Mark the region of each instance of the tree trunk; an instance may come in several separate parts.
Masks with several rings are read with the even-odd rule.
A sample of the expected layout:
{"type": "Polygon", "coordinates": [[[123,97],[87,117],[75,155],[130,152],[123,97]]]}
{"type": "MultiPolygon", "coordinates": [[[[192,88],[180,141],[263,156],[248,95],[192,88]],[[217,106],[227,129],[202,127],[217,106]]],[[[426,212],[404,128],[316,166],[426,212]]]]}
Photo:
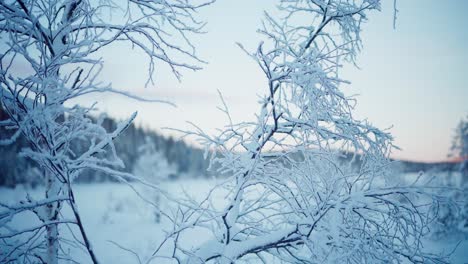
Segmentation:
{"type": "Polygon", "coordinates": [[[160,223],[161,219],[161,215],[160,212],[161,208],[160,195],[161,194],[157,193],[155,195],[155,203],[158,207],[154,212],[155,221],[156,223],[160,223]]]}
{"type": "MultiPolygon", "coordinates": [[[[58,262],[59,241],[58,239],[59,235],[58,224],[51,224],[46,227],[46,243],[47,249],[46,254],[46,262],[49,264],[57,264],[58,262]]],[[[60,191],[60,187],[57,185],[61,183],[57,181],[54,176],[47,172],[46,173],[46,198],[50,198],[58,195],[60,191]]],[[[60,206],[59,202],[47,204],[46,209],[46,217],[45,221],[50,222],[59,220],[59,214],[60,206]]]]}
{"type": "Polygon", "coordinates": [[[46,230],[47,232],[46,237],[47,235],[47,256],[46,260],[48,264],[58,264],[58,250],[59,246],[58,235],[58,228],[57,224],[55,224],[47,226],[46,230]]]}

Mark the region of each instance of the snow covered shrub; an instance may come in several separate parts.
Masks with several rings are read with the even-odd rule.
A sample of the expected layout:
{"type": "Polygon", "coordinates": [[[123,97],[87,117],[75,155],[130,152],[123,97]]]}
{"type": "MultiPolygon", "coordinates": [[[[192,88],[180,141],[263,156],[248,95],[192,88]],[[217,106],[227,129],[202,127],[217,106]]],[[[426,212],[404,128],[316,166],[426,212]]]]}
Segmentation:
{"type": "Polygon", "coordinates": [[[452,151],[451,155],[457,157],[459,160],[459,167],[458,169],[461,174],[461,186],[463,187],[468,186],[468,114],[467,117],[461,120],[457,127],[456,127],[451,149],[452,151]]]}
{"type": "Polygon", "coordinates": [[[464,212],[462,207],[460,206],[461,202],[460,198],[464,199],[468,198],[460,192],[456,191],[452,191],[447,194],[446,193],[447,199],[435,205],[431,209],[431,213],[436,216],[431,226],[431,231],[435,238],[436,239],[447,237],[459,236],[461,234],[468,231],[466,224],[466,211],[464,212]]]}
{"type": "MultiPolygon", "coordinates": [[[[139,156],[134,166],[134,175],[141,177],[151,184],[155,185],[159,185],[164,182],[170,179],[171,176],[176,174],[177,171],[174,165],[169,164],[165,156],[160,152],[156,150],[156,147],[152,141],[147,138],[146,143],[139,148],[139,156]]],[[[160,211],[162,206],[161,201],[162,197],[161,197],[160,193],[151,188],[145,191],[150,195],[153,203],[157,208],[154,208],[154,219],[156,223],[159,223],[161,219],[160,211]]]]}
{"type": "Polygon", "coordinates": [[[156,148],[155,144],[150,140],[146,138],[146,143],[139,147],[139,155],[135,164],[134,163],[134,168],[133,173],[143,178],[149,182],[153,183],[158,184],[169,179],[171,175],[176,174],[177,171],[174,165],[169,163],[167,159],[163,153],[159,152],[156,148]]]}
{"type": "MultiPolygon", "coordinates": [[[[468,187],[466,184],[462,186],[454,185],[453,181],[446,181],[439,182],[439,186],[449,187],[451,190],[443,190],[445,199],[442,200],[431,208],[431,214],[435,216],[435,218],[431,226],[431,231],[435,238],[435,239],[449,237],[459,238],[464,236],[468,236],[468,187]]],[[[450,175],[453,179],[458,173],[454,175],[450,175]]],[[[461,181],[454,181],[459,183],[461,181]]]]}

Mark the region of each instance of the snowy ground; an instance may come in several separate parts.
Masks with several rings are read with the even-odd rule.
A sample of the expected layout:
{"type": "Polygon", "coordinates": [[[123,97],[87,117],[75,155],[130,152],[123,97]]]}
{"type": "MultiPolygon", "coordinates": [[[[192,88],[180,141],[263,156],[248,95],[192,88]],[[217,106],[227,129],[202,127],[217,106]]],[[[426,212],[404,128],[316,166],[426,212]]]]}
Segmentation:
{"type": "MultiPolygon", "coordinates": [[[[168,228],[167,224],[159,224],[155,222],[154,210],[134,193],[128,186],[116,183],[105,183],[101,184],[84,184],[76,185],[75,191],[80,211],[86,228],[101,263],[138,263],[140,259],[134,254],[135,252],[143,263],[150,257],[157,243],[163,236],[162,228],[168,228]],[[132,251],[126,251],[118,246],[132,251]]],[[[180,193],[183,186],[189,194],[201,198],[214,183],[214,181],[198,180],[166,183],[164,189],[173,193],[180,193]]],[[[425,241],[425,247],[433,251],[450,250],[458,243],[460,238],[450,238],[441,240],[429,240],[425,241]]],[[[15,189],[0,188],[0,202],[13,203],[25,197],[25,188],[19,187],[15,189]]],[[[464,239],[451,258],[451,263],[468,263],[468,240],[464,239]]],[[[186,241],[187,245],[195,246],[203,242],[206,238],[204,232],[194,231],[186,241]]],[[[15,219],[15,225],[26,227],[31,224],[32,215],[24,214],[15,219]]],[[[71,252],[74,258],[81,263],[90,263],[86,256],[83,252],[75,250],[71,252]]],[[[66,226],[62,226],[61,232],[71,238],[66,226]]],[[[33,190],[33,195],[40,195],[41,189],[33,190]]],[[[70,213],[65,208],[65,217],[70,213]]],[[[162,263],[159,259],[153,263],[162,263]]],[[[218,199],[223,199],[221,194],[218,199]]]]}

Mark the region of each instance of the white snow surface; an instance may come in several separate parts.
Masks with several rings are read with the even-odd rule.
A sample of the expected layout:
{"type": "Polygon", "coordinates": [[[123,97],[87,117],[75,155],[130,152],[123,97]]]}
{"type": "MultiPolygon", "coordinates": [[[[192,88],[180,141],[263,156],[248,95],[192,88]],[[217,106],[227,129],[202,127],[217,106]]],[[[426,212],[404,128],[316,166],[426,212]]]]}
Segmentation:
{"type": "MultiPolygon", "coordinates": [[[[140,198],[127,185],[116,183],[96,183],[92,184],[75,184],[75,191],[77,202],[86,230],[98,257],[101,263],[145,263],[150,259],[149,263],[175,263],[164,259],[151,259],[151,255],[155,248],[164,236],[163,230],[171,227],[164,220],[159,224],[154,221],[154,210],[140,198]]],[[[468,263],[468,238],[454,237],[450,238],[433,240],[429,239],[424,240],[425,248],[434,252],[451,251],[460,242],[451,259],[451,263],[468,263]]],[[[182,193],[182,188],[196,198],[202,199],[214,184],[216,180],[185,180],[183,181],[167,182],[163,183],[165,190],[172,193],[182,193]]],[[[199,229],[188,232],[183,241],[184,246],[195,247],[202,245],[210,239],[209,234],[206,230],[199,229]]],[[[0,202],[13,204],[24,198],[26,191],[24,187],[20,186],[14,189],[0,188],[0,202]]],[[[15,224],[18,228],[26,228],[34,224],[31,215],[25,213],[16,217],[15,224]]],[[[70,249],[73,259],[81,263],[92,263],[86,253],[78,249],[70,249]]],[[[70,233],[64,224],[60,229],[61,234],[72,240],[70,233]]],[[[42,190],[39,188],[29,192],[34,196],[40,197],[42,190]]],[[[66,207],[63,213],[65,218],[72,218],[71,212],[66,207]]],[[[222,205],[224,195],[220,194],[218,202],[222,205]]],[[[63,247],[67,248],[66,244],[62,243],[63,247]]],[[[280,229],[278,233],[282,233],[280,229]]]]}

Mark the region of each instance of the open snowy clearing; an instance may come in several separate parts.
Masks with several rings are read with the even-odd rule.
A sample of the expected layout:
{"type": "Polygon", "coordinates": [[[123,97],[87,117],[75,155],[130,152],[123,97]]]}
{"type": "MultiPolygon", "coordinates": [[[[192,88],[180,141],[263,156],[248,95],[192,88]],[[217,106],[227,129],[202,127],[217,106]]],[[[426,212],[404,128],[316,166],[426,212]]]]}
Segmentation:
{"type": "MultiPolygon", "coordinates": [[[[163,230],[171,227],[166,223],[157,223],[154,209],[135,194],[133,190],[124,184],[112,183],[97,183],[95,184],[76,184],[76,194],[83,221],[97,255],[102,263],[146,263],[149,259],[151,263],[172,263],[162,259],[151,259],[152,252],[164,236],[163,230]]],[[[191,180],[165,183],[163,188],[170,193],[177,193],[181,194],[183,189],[196,198],[201,199],[216,182],[213,180],[191,180]]],[[[433,252],[448,251],[454,248],[461,238],[448,238],[450,239],[425,240],[425,248],[431,248],[433,252]]],[[[18,187],[14,189],[0,188],[0,201],[6,203],[14,203],[25,198],[25,187],[18,187]]],[[[451,263],[468,263],[468,241],[465,237],[458,246],[451,259],[451,263]]],[[[207,234],[202,230],[192,230],[184,240],[184,244],[195,247],[208,239],[207,234]]],[[[15,218],[15,224],[18,229],[25,229],[37,223],[33,223],[34,216],[30,213],[25,213],[15,218]]],[[[86,253],[77,249],[68,249],[74,260],[84,263],[91,263],[86,253]]],[[[66,234],[67,239],[73,240],[67,226],[62,225],[60,230],[61,234],[66,234]]],[[[69,208],[64,208],[64,219],[71,218],[69,208]]],[[[34,196],[40,196],[42,189],[36,189],[30,192],[34,196]]],[[[149,200],[153,196],[150,192],[142,192],[149,200]]],[[[223,203],[223,195],[219,193],[219,205],[223,203]]],[[[60,245],[64,248],[68,248],[66,240],[60,245]]]]}

